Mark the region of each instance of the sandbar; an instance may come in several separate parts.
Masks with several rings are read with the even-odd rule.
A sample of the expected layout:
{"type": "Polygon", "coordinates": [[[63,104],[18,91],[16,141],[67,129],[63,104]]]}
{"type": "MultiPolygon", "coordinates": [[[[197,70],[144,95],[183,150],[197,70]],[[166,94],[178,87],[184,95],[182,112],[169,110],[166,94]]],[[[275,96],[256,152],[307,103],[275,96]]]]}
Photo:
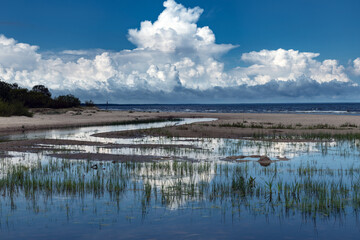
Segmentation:
{"type": "Polygon", "coordinates": [[[129,121],[158,119],[171,117],[180,118],[215,118],[219,120],[208,122],[200,122],[191,124],[158,129],[103,133],[99,133],[94,136],[115,138],[122,137],[130,138],[146,135],[177,137],[201,137],[224,138],[239,138],[267,135],[287,135],[316,134],[360,134],[360,116],[342,115],[289,114],[245,113],[206,113],[172,112],[152,112],[112,111],[100,110],[96,108],[86,108],[82,108],[59,110],[36,110],[33,118],[16,116],[10,117],[0,117],[0,135],[7,135],[12,133],[39,130],[60,128],[90,126],[113,124],[129,121]]]}

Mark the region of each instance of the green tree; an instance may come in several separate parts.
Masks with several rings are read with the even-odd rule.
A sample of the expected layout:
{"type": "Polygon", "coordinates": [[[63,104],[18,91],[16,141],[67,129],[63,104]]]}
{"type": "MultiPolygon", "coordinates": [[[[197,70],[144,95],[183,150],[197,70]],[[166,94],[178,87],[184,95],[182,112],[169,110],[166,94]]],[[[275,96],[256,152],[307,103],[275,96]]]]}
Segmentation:
{"type": "Polygon", "coordinates": [[[81,103],[79,99],[70,94],[66,95],[62,95],[55,98],[54,99],[52,102],[51,106],[54,108],[63,108],[76,107],[80,106],[80,102],[81,103]]]}
{"type": "Polygon", "coordinates": [[[33,93],[34,92],[40,93],[46,96],[51,97],[51,94],[48,88],[43,85],[35,85],[32,89],[33,93]]]}

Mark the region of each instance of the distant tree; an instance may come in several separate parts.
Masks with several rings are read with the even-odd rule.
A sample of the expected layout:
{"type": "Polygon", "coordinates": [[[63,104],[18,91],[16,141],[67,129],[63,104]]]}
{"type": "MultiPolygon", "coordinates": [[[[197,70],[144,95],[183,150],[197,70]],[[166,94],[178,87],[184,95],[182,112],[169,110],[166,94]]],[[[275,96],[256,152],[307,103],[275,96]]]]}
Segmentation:
{"type": "MultiPolygon", "coordinates": [[[[53,99],[51,98],[51,94],[48,88],[43,85],[35,85],[30,91],[26,88],[19,87],[19,85],[15,83],[11,84],[0,80],[0,116],[23,115],[27,116],[31,115],[27,109],[27,107],[32,108],[43,108],[47,107],[54,108],[67,108],[80,106],[80,100],[72,95],[71,94],[59,96],[53,99]]],[[[91,100],[87,104],[94,104],[91,100]]]]}
{"type": "Polygon", "coordinates": [[[91,100],[87,101],[85,101],[85,106],[91,107],[95,106],[94,102],[91,100]]]}
{"type": "Polygon", "coordinates": [[[17,84],[16,83],[12,84],[5,82],[0,80],[0,98],[5,101],[11,101],[11,92],[13,89],[17,89],[19,88],[17,84]]]}
{"type": "Polygon", "coordinates": [[[49,95],[45,95],[42,93],[33,91],[29,91],[26,96],[23,100],[24,101],[24,105],[31,108],[40,108],[49,107],[52,101],[51,97],[47,96],[49,95]]]}
{"type": "Polygon", "coordinates": [[[66,95],[62,95],[55,98],[54,99],[52,102],[51,107],[56,108],[63,108],[76,107],[80,106],[80,102],[81,103],[79,99],[70,94],[66,95]]]}
{"type": "Polygon", "coordinates": [[[32,89],[32,91],[39,93],[41,93],[46,96],[51,97],[51,94],[48,88],[43,85],[35,85],[32,89]]]}
{"type": "Polygon", "coordinates": [[[10,94],[10,101],[15,101],[26,102],[29,93],[28,89],[24,88],[17,88],[15,89],[11,89],[10,94]]]}

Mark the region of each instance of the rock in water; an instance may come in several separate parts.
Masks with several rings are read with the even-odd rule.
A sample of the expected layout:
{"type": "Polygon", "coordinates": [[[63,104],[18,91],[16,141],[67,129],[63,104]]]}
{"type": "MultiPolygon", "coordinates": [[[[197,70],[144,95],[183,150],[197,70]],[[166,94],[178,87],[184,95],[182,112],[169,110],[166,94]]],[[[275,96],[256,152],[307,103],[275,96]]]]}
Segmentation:
{"type": "Polygon", "coordinates": [[[260,159],[257,161],[259,162],[261,166],[269,166],[272,162],[272,161],[269,157],[265,156],[260,156],[260,159]]]}

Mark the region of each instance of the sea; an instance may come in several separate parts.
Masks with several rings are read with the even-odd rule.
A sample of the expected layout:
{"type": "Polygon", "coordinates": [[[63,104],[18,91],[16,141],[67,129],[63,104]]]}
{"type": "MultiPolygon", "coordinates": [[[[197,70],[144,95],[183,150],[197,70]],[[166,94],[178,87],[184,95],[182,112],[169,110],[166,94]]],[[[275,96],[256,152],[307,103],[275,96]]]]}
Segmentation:
{"type": "Polygon", "coordinates": [[[322,114],[345,115],[360,115],[360,103],[257,103],[253,104],[98,104],[97,106],[102,109],[112,110],[133,111],[162,112],[198,112],[221,113],[276,113],[299,114],[322,114]]]}

